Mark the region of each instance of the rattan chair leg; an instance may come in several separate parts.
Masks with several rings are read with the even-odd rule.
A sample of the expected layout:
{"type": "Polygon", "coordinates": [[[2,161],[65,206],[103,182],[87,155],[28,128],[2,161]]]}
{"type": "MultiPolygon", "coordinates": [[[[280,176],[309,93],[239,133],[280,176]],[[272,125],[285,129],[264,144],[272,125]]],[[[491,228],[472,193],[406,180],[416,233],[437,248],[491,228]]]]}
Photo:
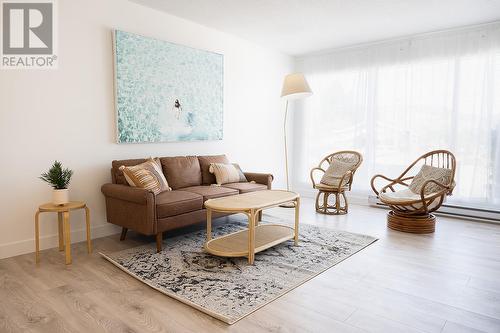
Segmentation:
{"type": "Polygon", "coordinates": [[[330,215],[342,215],[347,213],[347,201],[344,193],[330,192],[319,191],[316,197],[316,202],[315,204],[316,212],[323,214],[330,215]],[[332,194],[335,198],[335,202],[329,203],[329,198],[332,194]],[[342,198],[344,198],[344,202],[342,202],[342,198]],[[321,199],[321,195],[323,196],[321,199]],[[322,202],[322,204],[319,203],[322,202]]]}
{"type": "Polygon", "coordinates": [[[323,192],[323,211],[326,215],[328,212],[328,198],[330,193],[326,192],[323,192]]]}
{"type": "Polygon", "coordinates": [[[342,192],[341,194],[344,200],[344,210],[346,214],[348,211],[348,203],[347,198],[345,194],[345,192],[342,192]]]}

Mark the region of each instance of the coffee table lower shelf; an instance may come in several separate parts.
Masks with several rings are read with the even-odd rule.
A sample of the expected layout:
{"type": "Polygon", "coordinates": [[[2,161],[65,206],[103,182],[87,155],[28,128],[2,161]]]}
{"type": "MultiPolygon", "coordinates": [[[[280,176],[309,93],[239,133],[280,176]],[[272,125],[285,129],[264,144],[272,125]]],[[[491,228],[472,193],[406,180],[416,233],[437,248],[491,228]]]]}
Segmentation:
{"type": "MultiPolygon", "coordinates": [[[[205,244],[205,249],[208,253],[219,256],[228,257],[244,257],[249,255],[249,244],[248,229],[243,230],[216,238],[209,241],[205,244]]],[[[259,225],[255,227],[255,253],[262,251],[283,242],[294,238],[294,229],[287,226],[275,224],[268,224],[264,225],[259,225]]]]}

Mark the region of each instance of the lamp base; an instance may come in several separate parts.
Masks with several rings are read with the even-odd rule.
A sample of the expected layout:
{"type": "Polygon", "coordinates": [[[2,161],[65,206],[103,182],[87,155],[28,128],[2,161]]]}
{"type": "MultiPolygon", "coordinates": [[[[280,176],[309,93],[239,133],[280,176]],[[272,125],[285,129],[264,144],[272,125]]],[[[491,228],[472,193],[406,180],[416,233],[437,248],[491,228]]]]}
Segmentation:
{"type": "Polygon", "coordinates": [[[295,208],[295,203],[293,202],[289,202],[279,205],[279,207],[284,208],[295,208]]]}

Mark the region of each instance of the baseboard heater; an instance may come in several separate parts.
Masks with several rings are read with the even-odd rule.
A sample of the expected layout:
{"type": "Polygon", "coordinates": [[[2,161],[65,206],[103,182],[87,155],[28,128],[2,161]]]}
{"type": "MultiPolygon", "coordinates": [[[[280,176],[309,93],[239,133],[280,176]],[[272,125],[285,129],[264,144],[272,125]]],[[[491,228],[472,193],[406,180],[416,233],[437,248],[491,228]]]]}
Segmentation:
{"type": "MultiPolygon", "coordinates": [[[[480,208],[453,205],[444,203],[440,208],[435,214],[453,216],[461,218],[471,219],[495,223],[500,223],[500,211],[498,211],[480,208]]],[[[369,195],[368,198],[369,205],[381,208],[389,208],[386,204],[382,203],[377,196],[369,195]]]]}

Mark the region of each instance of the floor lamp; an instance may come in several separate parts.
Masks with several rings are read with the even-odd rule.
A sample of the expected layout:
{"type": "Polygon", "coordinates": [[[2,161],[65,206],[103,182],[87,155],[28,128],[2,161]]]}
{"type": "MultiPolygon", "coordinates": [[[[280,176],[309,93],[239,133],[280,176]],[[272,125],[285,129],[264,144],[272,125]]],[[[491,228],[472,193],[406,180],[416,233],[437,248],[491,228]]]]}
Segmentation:
{"type": "MultiPolygon", "coordinates": [[[[289,181],[288,161],[287,138],[286,132],[287,128],[287,121],[288,105],[290,100],[295,100],[305,98],[311,96],[312,92],[303,74],[301,73],[293,73],[285,76],[281,93],[281,97],[286,99],[286,103],[284,119],[284,140],[285,160],[286,182],[287,186],[287,190],[290,190],[289,181]]],[[[280,206],[280,207],[291,208],[295,207],[293,203],[288,203],[280,206]]]]}

